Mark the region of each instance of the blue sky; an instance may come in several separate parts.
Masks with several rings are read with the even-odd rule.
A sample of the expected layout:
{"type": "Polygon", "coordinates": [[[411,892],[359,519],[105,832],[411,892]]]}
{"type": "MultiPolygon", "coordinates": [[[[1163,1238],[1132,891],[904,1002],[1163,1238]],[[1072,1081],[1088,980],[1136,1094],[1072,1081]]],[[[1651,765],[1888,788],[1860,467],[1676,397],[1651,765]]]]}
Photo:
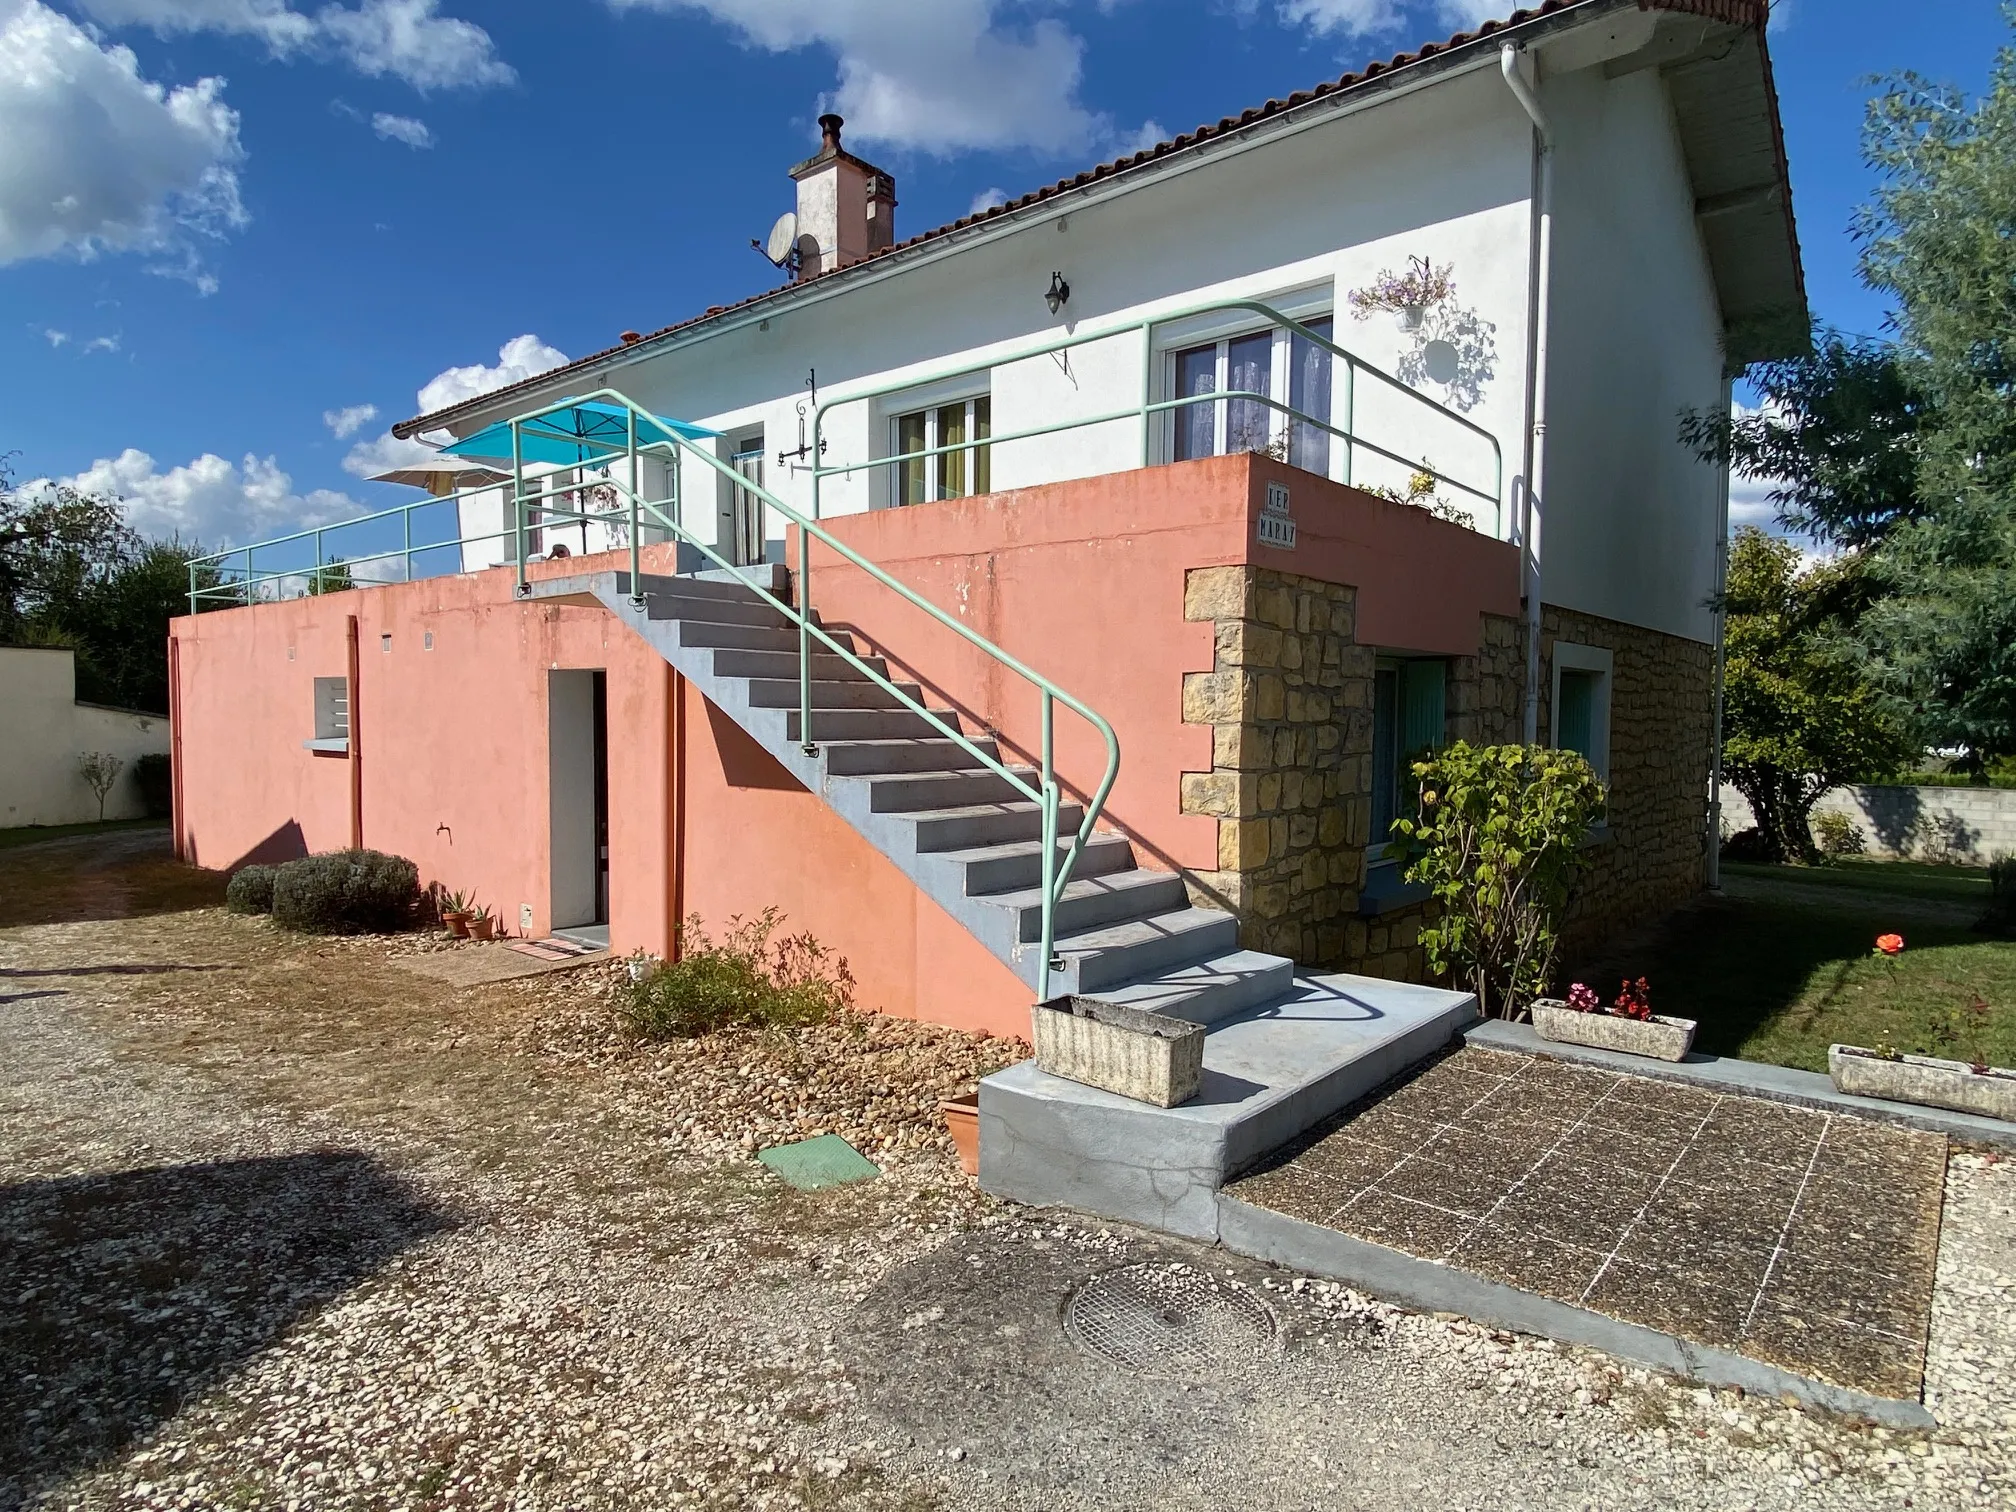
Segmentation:
{"type": "MultiPolygon", "coordinates": [[[[652,329],[775,282],[748,245],[791,200],[784,168],[810,150],[821,107],[849,116],[848,143],[898,175],[902,235],[955,219],[990,191],[1016,194],[1114,153],[1307,85],[1500,11],[1490,0],[552,0],[536,5],[451,0],[0,0],[0,142],[0,234],[0,444],[20,476],[70,477],[126,493],[143,527],[235,542],[412,498],[355,476],[390,422],[415,412],[424,385],[435,398],[608,345],[622,328],[652,329]]],[[[1848,219],[1869,188],[1856,140],[1869,75],[1907,67],[1978,90],[2008,29],[1997,0],[1921,0],[1901,25],[1895,0],[1786,0],[1773,32],[1812,301],[1821,320],[1878,333],[1884,308],[1856,282],[1848,219]]]]}

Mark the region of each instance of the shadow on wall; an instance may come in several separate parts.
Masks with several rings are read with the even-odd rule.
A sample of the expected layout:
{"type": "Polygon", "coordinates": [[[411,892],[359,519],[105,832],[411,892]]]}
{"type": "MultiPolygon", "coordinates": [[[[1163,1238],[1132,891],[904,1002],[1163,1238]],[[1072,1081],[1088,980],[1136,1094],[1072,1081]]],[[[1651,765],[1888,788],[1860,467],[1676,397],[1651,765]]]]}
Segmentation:
{"type": "Polygon", "coordinates": [[[356,1152],[324,1151],[25,1182],[0,1188],[0,1293],[9,1303],[0,1314],[0,1508],[24,1505],[52,1483],[103,1462],[275,1341],[319,1306],[362,1282],[407,1248],[451,1225],[447,1217],[375,1161],[356,1152]]]}
{"type": "MultiPolygon", "coordinates": [[[[227,873],[252,864],[272,865],[304,857],[309,854],[304,834],[297,820],[289,819],[253,847],[224,868],[227,873]]],[[[191,847],[193,853],[193,837],[191,847]]]]}

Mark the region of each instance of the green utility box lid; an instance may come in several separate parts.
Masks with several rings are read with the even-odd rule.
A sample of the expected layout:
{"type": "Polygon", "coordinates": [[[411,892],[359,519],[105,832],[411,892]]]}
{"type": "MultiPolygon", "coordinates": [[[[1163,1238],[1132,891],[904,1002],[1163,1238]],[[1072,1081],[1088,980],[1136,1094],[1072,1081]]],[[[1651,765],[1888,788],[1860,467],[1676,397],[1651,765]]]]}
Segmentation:
{"type": "Polygon", "coordinates": [[[761,1150],[757,1158],[793,1187],[808,1191],[873,1178],[880,1174],[878,1167],[864,1157],[841,1136],[829,1134],[798,1142],[761,1150]]]}

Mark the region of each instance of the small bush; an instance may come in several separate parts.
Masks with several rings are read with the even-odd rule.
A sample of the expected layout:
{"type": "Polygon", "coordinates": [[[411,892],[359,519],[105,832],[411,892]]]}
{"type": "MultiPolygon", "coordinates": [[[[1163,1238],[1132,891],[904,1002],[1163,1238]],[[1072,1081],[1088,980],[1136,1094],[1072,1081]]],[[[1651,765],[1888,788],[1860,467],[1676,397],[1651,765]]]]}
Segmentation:
{"type": "Polygon", "coordinates": [[[141,795],[145,815],[149,818],[168,818],[172,812],[172,778],[170,758],[167,753],[146,753],[137,758],[134,765],[135,779],[141,795]]]}
{"type": "Polygon", "coordinates": [[[1974,926],[1977,931],[2005,935],[2016,933],[2016,855],[2002,854],[1992,860],[1987,869],[1991,890],[1990,904],[1974,926]]]}
{"type": "Polygon", "coordinates": [[[252,864],[241,868],[230,877],[226,890],[226,907],[232,914],[263,915],[273,912],[276,868],[270,865],[252,864]]]}
{"type": "Polygon", "coordinates": [[[307,857],[285,863],[275,870],[271,910],[277,924],[307,933],[342,934],[392,932],[412,925],[421,899],[417,868],[410,860],[369,850],[351,850],[307,857]]]}
{"type": "Polygon", "coordinates": [[[717,943],[707,935],[697,914],[682,930],[682,959],[659,967],[626,986],[618,1009],[629,1030],[641,1038],[661,1040],[694,1037],[730,1026],[787,1028],[820,1023],[852,1007],[855,982],[847,963],[806,933],[771,942],[783,916],[773,907],[754,920],[730,918],[727,936],[717,943]]]}
{"type": "Polygon", "coordinates": [[[1810,825],[1817,846],[1825,856],[1838,857],[1865,854],[1867,847],[1866,838],[1860,828],[1844,813],[1830,810],[1814,815],[1810,825]]]}
{"type": "Polygon", "coordinates": [[[1721,855],[1724,860],[1737,863],[1768,864],[1777,859],[1762,831],[1753,826],[1736,832],[1723,845],[1721,855]]]}

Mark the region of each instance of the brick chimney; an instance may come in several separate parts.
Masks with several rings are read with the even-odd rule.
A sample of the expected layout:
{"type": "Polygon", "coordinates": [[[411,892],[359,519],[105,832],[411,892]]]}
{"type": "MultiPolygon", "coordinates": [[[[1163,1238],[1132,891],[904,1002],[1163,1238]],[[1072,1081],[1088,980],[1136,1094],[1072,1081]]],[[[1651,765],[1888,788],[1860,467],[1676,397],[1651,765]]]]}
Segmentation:
{"type": "Polygon", "coordinates": [[[895,185],[892,177],[841,147],[842,117],[829,113],[818,118],[822,133],[821,151],[789,170],[797,186],[797,216],[802,279],[856,263],[894,244],[895,185]]]}

